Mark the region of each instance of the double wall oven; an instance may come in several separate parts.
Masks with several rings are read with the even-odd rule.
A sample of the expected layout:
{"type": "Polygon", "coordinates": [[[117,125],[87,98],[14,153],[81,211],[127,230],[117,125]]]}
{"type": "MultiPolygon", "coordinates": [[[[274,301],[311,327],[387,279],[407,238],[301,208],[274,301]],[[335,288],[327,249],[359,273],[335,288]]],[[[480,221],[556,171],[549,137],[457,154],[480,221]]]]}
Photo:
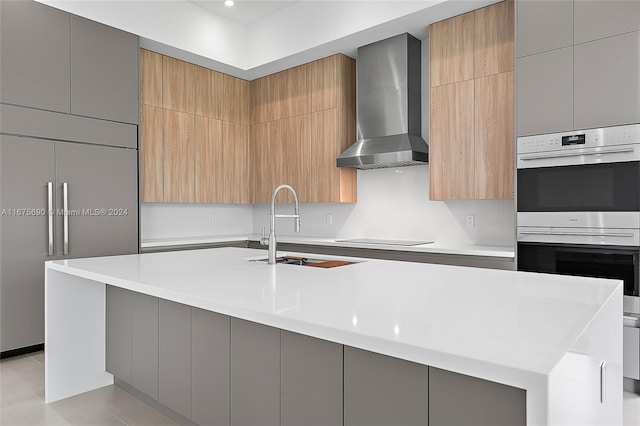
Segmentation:
{"type": "MultiPolygon", "coordinates": [[[[532,136],[517,138],[517,224],[518,270],[621,279],[624,283],[624,309],[626,326],[640,320],[640,124],[620,126],[563,133],[532,136]]],[[[640,334],[640,327],[629,334],[625,326],[625,376],[640,380],[640,345],[635,334],[640,334]]]]}

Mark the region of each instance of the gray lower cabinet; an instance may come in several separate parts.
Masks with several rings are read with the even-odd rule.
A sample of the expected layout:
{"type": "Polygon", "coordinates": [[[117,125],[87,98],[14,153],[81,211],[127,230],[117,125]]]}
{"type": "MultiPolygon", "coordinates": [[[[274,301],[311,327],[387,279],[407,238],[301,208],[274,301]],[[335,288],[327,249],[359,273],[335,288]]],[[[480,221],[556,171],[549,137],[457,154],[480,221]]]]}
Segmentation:
{"type": "Polygon", "coordinates": [[[49,255],[48,238],[49,225],[47,216],[43,213],[48,209],[47,194],[47,182],[55,183],[55,171],[52,159],[54,155],[54,144],[47,141],[0,135],[0,208],[3,212],[0,216],[0,292],[0,334],[1,350],[5,351],[38,344],[44,342],[44,278],[43,269],[44,261],[55,259],[55,255],[49,255]],[[38,214],[25,215],[19,209],[38,209],[38,214]]]}
{"type": "Polygon", "coordinates": [[[429,409],[429,390],[428,367],[426,366],[347,346],[344,346],[344,426],[350,426],[427,425],[429,409]]]}
{"type": "MultiPolygon", "coordinates": [[[[517,92],[516,96],[517,104],[517,135],[520,136],[569,131],[573,129],[573,47],[569,47],[516,59],[517,73],[517,92]]],[[[590,103],[597,102],[593,99],[590,103]]]]}
{"type": "Polygon", "coordinates": [[[637,123],[640,119],[640,32],[636,31],[629,33],[581,44],[574,46],[574,128],[579,129],[592,128],[637,123]]]}
{"type": "Polygon", "coordinates": [[[158,400],[158,376],[159,356],[158,352],[159,330],[158,309],[160,299],[132,291],[131,314],[131,350],[130,354],[132,369],[130,385],[154,399],[158,400]]]}
{"type": "Polygon", "coordinates": [[[69,13],[32,1],[19,0],[17,1],[0,1],[0,56],[2,60],[0,66],[0,102],[68,113],[70,112],[70,48],[69,13]]]}
{"type": "Polygon", "coordinates": [[[343,424],[343,345],[283,330],[281,334],[281,426],[338,426],[343,424]]]}
{"type": "Polygon", "coordinates": [[[132,385],[132,298],[135,293],[128,290],[117,287],[106,285],[106,371],[112,374],[119,379],[132,385]]]}
{"type": "Polygon", "coordinates": [[[526,425],[526,394],[524,390],[435,368],[429,366],[429,426],[458,426],[462,425],[493,426],[511,426],[526,425]]]}
{"type": "Polygon", "coordinates": [[[139,94],[138,81],[138,36],[71,14],[70,21],[71,83],[71,113],[74,114],[134,124],[138,124],[138,98],[139,94]]]}
{"type": "Polygon", "coordinates": [[[232,318],[231,323],[231,426],[274,426],[280,424],[280,330],[275,328],[243,320],[232,318]]]}
{"type": "Polygon", "coordinates": [[[185,417],[190,418],[191,414],[191,307],[186,305],[159,299],[159,340],[158,344],[159,356],[159,382],[158,401],[164,405],[185,417]]]}
{"type": "Polygon", "coordinates": [[[192,307],[191,316],[191,420],[200,425],[217,426],[230,425],[230,320],[228,316],[192,307]]]}

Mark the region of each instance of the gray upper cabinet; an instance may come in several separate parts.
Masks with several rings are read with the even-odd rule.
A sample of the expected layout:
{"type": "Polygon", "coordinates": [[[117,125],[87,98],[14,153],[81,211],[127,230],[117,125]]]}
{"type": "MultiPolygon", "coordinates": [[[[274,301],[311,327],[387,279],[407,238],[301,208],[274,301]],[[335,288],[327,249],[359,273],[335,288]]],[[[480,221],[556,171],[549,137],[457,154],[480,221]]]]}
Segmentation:
{"type": "Polygon", "coordinates": [[[70,36],[71,56],[71,113],[78,115],[136,124],[138,123],[138,98],[139,94],[138,83],[139,78],[138,67],[138,39],[135,35],[76,16],[71,16],[70,36]]]}
{"type": "Polygon", "coordinates": [[[282,330],[281,335],[281,426],[338,426],[343,424],[343,345],[303,335],[282,330]]]}
{"type": "Polygon", "coordinates": [[[560,49],[516,59],[517,75],[517,135],[520,136],[573,130],[573,47],[560,49]]]}
{"type": "Polygon", "coordinates": [[[517,34],[516,57],[520,57],[570,46],[573,44],[573,0],[522,0],[517,2],[517,34]]]}
{"type": "Polygon", "coordinates": [[[71,213],[68,219],[68,249],[65,254],[64,242],[65,238],[64,221],[60,219],[57,230],[57,252],[60,258],[69,258],[131,254],[138,253],[138,237],[137,233],[138,213],[137,167],[137,150],[130,149],[56,142],[56,186],[55,191],[59,208],[64,208],[63,184],[67,183],[67,195],[68,207],[71,213]]]}
{"type": "Polygon", "coordinates": [[[54,155],[54,144],[48,141],[0,135],[0,207],[8,210],[0,216],[0,226],[2,231],[0,235],[0,269],[1,295],[0,318],[1,352],[42,343],[44,339],[44,282],[43,265],[45,260],[54,260],[56,256],[50,256],[48,248],[48,218],[44,213],[48,208],[48,182],[55,183],[54,163],[52,159],[54,155]],[[38,215],[18,215],[17,209],[37,209],[38,215]]]}
{"type": "Polygon", "coordinates": [[[344,346],[344,426],[408,426],[427,425],[429,408],[428,404],[429,384],[427,366],[351,347],[344,346]]]}
{"type": "Polygon", "coordinates": [[[489,426],[511,426],[526,425],[526,394],[525,390],[512,387],[440,369],[429,367],[429,426],[455,426],[466,425],[489,426]]]}
{"type": "Polygon", "coordinates": [[[574,40],[575,44],[586,42],[630,32],[640,30],[640,1],[634,0],[592,0],[588,1],[574,1],[574,14],[575,20],[574,27],[574,40]]]}
{"type": "Polygon", "coordinates": [[[640,32],[637,31],[574,46],[574,125],[576,129],[612,126],[639,122],[640,118],[640,32]]]}
{"type": "Polygon", "coordinates": [[[32,1],[0,1],[0,55],[2,59],[0,67],[0,102],[67,113],[70,109],[70,67],[69,14],[32,1]]]}
{"type": "Polygon", "coordinates": [[[191,379],[191,418],[196,424],[215,426],[229,425],[230,383],[230,320],[228,316],[192,307],[192,323],[191,334],[192,338],[191,363],[192,370],[191,379]]]}
{"type": "Polygon", "coordinates": [[[280,330],[275,328],[243,320],[232,318],[231,323],[231,396],[231,426],[275,426],[280,424],[280,330]]]}

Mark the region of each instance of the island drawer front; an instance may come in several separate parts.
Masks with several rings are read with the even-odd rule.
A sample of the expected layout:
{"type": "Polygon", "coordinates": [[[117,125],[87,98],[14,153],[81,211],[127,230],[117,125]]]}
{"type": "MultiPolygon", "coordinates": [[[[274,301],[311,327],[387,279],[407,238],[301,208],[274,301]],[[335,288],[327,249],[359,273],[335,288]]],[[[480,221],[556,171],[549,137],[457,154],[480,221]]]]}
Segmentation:
{"type": "Polygon", "coordinates": [[[624,326],[623,331],[624,348],[623,357],[623,376],[629,378],[640,380],[640,328],[632,327],[628,327],[624,326]]]}

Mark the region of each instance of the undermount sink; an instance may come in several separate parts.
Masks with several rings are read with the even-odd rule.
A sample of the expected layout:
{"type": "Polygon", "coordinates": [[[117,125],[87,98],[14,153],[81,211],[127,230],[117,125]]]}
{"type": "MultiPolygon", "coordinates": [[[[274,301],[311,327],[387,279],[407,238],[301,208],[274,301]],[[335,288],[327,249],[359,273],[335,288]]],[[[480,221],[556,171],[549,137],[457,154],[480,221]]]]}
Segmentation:
{"type": "MultiPolygon", "coordinates": [[[[281,256],[276,258],[276,264],[284,264],[315,267],[327,268],[350,265],[358,262],[318,258],[309,258],[294,256],[281,256]]],[[[250,261],[263,262],[267,262],[268,258],[261,258],[257,259],[250,259],[250,261]]]]}

